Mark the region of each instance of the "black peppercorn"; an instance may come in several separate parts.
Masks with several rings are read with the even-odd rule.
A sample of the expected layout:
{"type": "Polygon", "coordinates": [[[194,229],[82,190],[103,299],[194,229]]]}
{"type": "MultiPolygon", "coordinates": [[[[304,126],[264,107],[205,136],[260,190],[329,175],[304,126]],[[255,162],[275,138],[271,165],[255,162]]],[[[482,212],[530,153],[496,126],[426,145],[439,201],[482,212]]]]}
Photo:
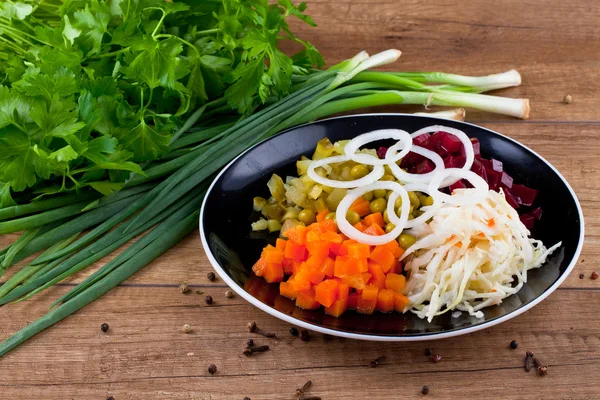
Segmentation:
{"type": "Polygon", "coordinates": [[[293,327],[291,327],[290,330],[290,334],[293,336],[297,337],[299,334],[299,332],[297,328],[293,327]]]}
{"type": "Polygon", "coordinates": [[[244,397],[244,399],[242,400],[252,400],[248,397],[244,397]]]}
{"type": "Polygon", "coordinates": [[[113,396],[109,396],[106,400],[115,400],[113,396]]]}
{"type": "Polygon", "coordinates": [[[210,272],[207,274],[207,278],[211,281],[214,281],[216,277],[217,276],[213,273],[215,272],[210,272]]]}
{"type": "Polygon", "coordinates": [[[209,305],[213,304],[213,300],[212,295],[211,297],[210,295],[205,297],[205,302],[208,306],[209,305]]]}
{"type": "Polygon", "coordinates": [[[599,275],[600,274],[596,271],[593,271],[591,275],[591,279],[594,280],[598,279],[599,275]]]}
{"type": "Polygon", "coordinates": [[[306,342],[310,341],[310,333],[305,329],[304,329],[300,331],[300,338],[301,340],[306,342]]]}
{"type": "Polygon", "coordinates": [[[579,275],[579,279],[584,279],[585,275],[583,273],[579,275]]]}
{"type": "Polygon", "coordinates": [[[426,348],[425,351],[425,356],[429,357],[430,356],[432,355],[432,351],[431,348],[426,348]]]}
{"type": "Polygon", "coordinates": [[[440,360],[441,362],[442,357],[440,355],[436,354],[432,356],[432,361],[435,363],[439,362],[440,360]]]}
{"type": "Polygon", "coordinates": [[[425,395],[429,394],[430,390],[429,386],[426,385],[422,387],[421,392],[424,396],[425,395]]]}
{"type": "Polygon", "coordinates": [[[509,345],[511,349],[517,349],[518,347],[518,342],[516,340],[512,340],[509,345]]]}
{"type": "Polygon", "coordinates": [[[217,371],[217,366],[215,364],[211,364],[208,368],[208,372],[212,375],[216,373],[217,371]]]}
{"type": "Polygon", "coordinates": [[[102,323],[100,329],[101,327],[101,331],[105,333],[109,330],[109,325],[106,323],[102,323]]]}

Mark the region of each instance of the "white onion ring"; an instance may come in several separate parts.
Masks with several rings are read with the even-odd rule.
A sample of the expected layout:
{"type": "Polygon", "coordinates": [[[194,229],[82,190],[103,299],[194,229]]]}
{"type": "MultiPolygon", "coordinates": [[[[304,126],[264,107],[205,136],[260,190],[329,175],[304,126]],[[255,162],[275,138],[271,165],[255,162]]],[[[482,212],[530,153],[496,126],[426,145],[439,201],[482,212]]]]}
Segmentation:
{"type": "MultiPolygon", "coordinates": [[[[380,181],[364,186],[349,191],[339,204],[336,211],[336,219],[339,230],[348,237],[362,243],[372,245],[382,245],[390,242],[394,240],[400,235],[408,220],[409,206],[410,202],[407,191],[401,185],[396,182],[386,181],[380,181]],[[402,214],[396,227],[390,232],[381,236],[373,236],[362,233],[351,225],[346,219],[346,215],[353,202],[359,197],[365,193],[379,189],[392,190],[394,194],[399,192],[403,200],[402,209],[402,214]]],[[[388,201],[388,217],[390,204],[388,201]]]]}
{"type": "MultiPolygon", "coordinates": [[[[433,125],[435,126],[426,127],[418,130],[410,135],[413,139],[421,135],[426,133],[430,133],[440,131],[448,133],[453,135],[459,138],[463,145],[465,152],[466,160],[464,166],[459,169],[466,171],[470,170],[474,161],[474,152],[472,143],[467,135],[462,131],[458,129],[439,125],[433,125]]],[[[453,179],[448,179],[443,181],[440,187],[443,188],[451,185],[457,182],[459,179],[451,180],[453,179]]]]}
{"type": "MultiPolygon", "coordinates": [[[[405,172],[394,162],[390,162],[387,164],[396,178],[401,181],[411,183],[429,183],[434,177],[445,169],[444,163],[441,157],[435,152],[419,146],[413,146],[411,150],[413,152],[423,156],[431,160],[436,165],[434,170],[424,174],[414,174],[405,172]]],[[[403,143],[399,142],[387,150],[385,161],[391,160],[395,152],[403,143]]]]}
{"type": "Polygon", "coordinates": [[[356,153],[360,147],[368,143],[385,139],[392,139],[399,140],[403,145],[404,143],[403,149],[391,162],[395,162],[399,160],[410,152],[412,147],[412,137],[408,132],[398,129],[382,129],[362,134],[352,139],[344,148],[345,155],[355,162],[370,165],[385,165],[389,163],[388,158],[384,160],[377,158],[367,154],[358,154],[356,153]]]}
{"type": "Polygon", "coordinates": [[[353,188],[374,183],[380,179],[384,174],[384,167],[380,165],[375,165],[372,171],[362,178],[350,181],[341,181],[324,178],[319,175],[315,172],[315,168],[327,165],[333,163],[339,163],[351,160],[348,156],[342,155],[340,156],[334,156],[318,160],[312,161],[309,165],[307,173],[310,178],[317,183],[335,188],[353,188]]]}
{"type": "MultiPolygon", "coordinates": [[[[424,223],[431,218],[432,218],[441,206],[440,202],[434,198],[434,204],[431,206],[427,206],[427,210],[420,216],[412,220],[407,220],[404,228],[409,229],[424,223]]],[[[412,192],[417,191],[426,193],[431,195],[431,192],[426,184],[418,183],[411,183],[403,186],[407,192],[412,192]]],[[[388,206],[388,218],[391,223],[396,224],[400,222],[400,218],[397,217],[395,210],[391,212],[388,206]]],[[[388,201],[388,205],[394,204],[399,196],[396,192],[392,192],[388,201]]]]}
{"type": "Polygon", "coordinates": [[[428,187],[430,195],[434,198],[434,203],[439,201],[458,206],[469,205],[474,205],[482,201],[487,197],[489,189],[488,183],[478,175],[471,171],[455,168],[449,168],[433,178],[428,187]],[[474,189],[465,189],[469,193],[462,195],[450,195],[443,193],[438,190],[443,181],[449,177],[458,177],[458,180],[463,179],[467,179],[474,187],[474,189]]]}

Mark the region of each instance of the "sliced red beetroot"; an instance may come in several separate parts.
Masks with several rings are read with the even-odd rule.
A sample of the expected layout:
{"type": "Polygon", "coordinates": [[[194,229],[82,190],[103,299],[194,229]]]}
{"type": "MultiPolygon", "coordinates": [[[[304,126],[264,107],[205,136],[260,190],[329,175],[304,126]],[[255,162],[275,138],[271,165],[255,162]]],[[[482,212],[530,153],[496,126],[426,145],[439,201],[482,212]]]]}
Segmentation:
{"type": "Polygon", "coordinates": [[[441,138],[441,148],[445,150],[447,152],[451,154],[457,153],[461,149],[462,145],[462,143],[459,138],[454,135],[446,134],[445,136],[441,138]]]}
{"type": "Polygon", "coordinates": [[[480,161],[484,166],[487,169],[492,169],[491,165],[491,161],[486,159],[481,158],[480,161]]]}
{"type": "Polygon", "coordinates": [[[532,229],[534,225],[535,219],[535,217],[530,213],[526,213],[528,214],[524,214],[520,215],[520,219],[527,229],[532,229]]]}
{"type": "Polygon", "coordinates": [[[507,201],[514,209],[518,209],[519,205],[519,200],[514,197],[514,196],[509,189],[503,186],[505,197],[507,201]]]}
{"type": "Polygon", "coordinates": [[[470,139],[472,144],[475,156],[475,158],[481,158],[480,143],[478,139],[476,138],[472,138],[470,139]]]}
{"type": "Polygon", "coordinates": [[[520,200],[520,204],[526,206],[531,206],[533,203],[538,193],[538,191],[519,184],[513,184],[511,190],[512,194],[520,200]]]}
{"type": "Polygon", "coordinates": [[[377,150],[377,155],[379,158],[380,159],[385,159],[386,154],[388,149],[388,147],[382,147],[384,146],[380,147],[377,150]]]}
{"type": "Polygon", "coordinates": [[[542,216],[543,212],[542,208],[541,207],[537,207],[531,211],[531,213],[534,217],[536,220],[540,220],[542,216]]]}
{"type": "Polygon", "coordinates": [[[501,173],[499,173],[491,169],[486,169],[487,181],[490,188],[495,191],[498,191],[500,183],[501,173]]]}
{"type": "Polygon", "coordinates": [[[502,172],[501,174],[500,181],[501,185],[509,189],[511,189],[513,185],[513,178],[506,173],[507,172],[502,172]]]}
{"type": "Polygon", "coordinates": [[[467,188],[467,186],[464,181],[465,180],[460,180],[455,183],[449,186],[449,190],[451,194],[455,189],[463,189],[467,188]]]}
{"type": "Polygon", "coordinates": [[[485,168],[481,162],[477,159],[475,159],[472,165],[471,170],[481,177],[487,182],[488,181],[486,172],[485,168]]]}
{"type": "Polygon", "coordinates": [[[435,164],[431,161],[427,159],[425,159],[420,163],[413,169],[412,173],[419,174],[424,174],[433,171],[435,168],[435,164]]]}
{"type": "Polygon", "coordinates": [[[430,135],[429,133],[425,133],[418,136],[413,139],[413,145],[419,146],[423,146],[423,144],[427,142],[430,137],[430,135]]]}
{"type": "Polygon", "coordinates": [[[412,172],[412,168],[417,165],[424,160],[425,160],[425,157],[413,152],[409,152],[402,160],[401,165],[400,163],[401,168],[407,169],[411,174],[412,172]]]}
{"type": "Polygon", "coordinates": [[[491,169],[492,169],[497,172],[503,172],[503,164],[501,161],[493,159],[490,160],[491,164],[491,169]]]}
{"type": "Polygon", "coordinates": [[[466,158],[462,156],[455,156],[449,155],[444,158],[444,164],[446,168],[461,168],[465,165],[466,161],[466,158]]]}

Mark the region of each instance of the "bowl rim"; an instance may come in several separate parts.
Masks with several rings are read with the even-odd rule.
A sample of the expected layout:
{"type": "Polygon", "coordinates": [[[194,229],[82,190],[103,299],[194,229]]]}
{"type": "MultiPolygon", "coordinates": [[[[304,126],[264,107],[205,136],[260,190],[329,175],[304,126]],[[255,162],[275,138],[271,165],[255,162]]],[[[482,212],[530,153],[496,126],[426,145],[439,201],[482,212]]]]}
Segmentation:
{"type": "Polygon", "coordinates": [[[387,342],[410,342],[442,339],[464,335],[492,327],[516,317],[531,309],[549,296],[563,283],[573,270],[581,254],[585,235],[584,215],[578,198],[571,186],[559,171],[549,162],[535,151],[512,138],[490,129],[469,122],[459,121],[453,121],[487,131],[506,139],[528,150],[550,167],[562,181],[575,201],[580,221],[580,237],[573,258],[562,275],[545,291],[526,305],[497,318],[470,327],[454,329],[450,331],[413,334],[398,336],[394,336],[382,334],[375,335],[349,332],[327,328],[300,320],[273,308],[257,299],[232,280],[212,254],[204,231],[203,220],[207,200],[216,183],[232,164],[256,147],[276,136],[284,134],[291,130],[321,122],[340,119],[360,117],[387,116],[406,116],[432,119],[441,124],[446,120],[435,116],[417,115],[406,113],[361,113],[327,118],[293,127],[261,141],[252,146],[240,154],[224,167],[214,179],[207,191],[203,200],[199,217],[199,232],[204,251],[212,266],[225,283],[239,295],[251,304],[269,314],[292,325],[329,335],[360,340],[387,342]]]}

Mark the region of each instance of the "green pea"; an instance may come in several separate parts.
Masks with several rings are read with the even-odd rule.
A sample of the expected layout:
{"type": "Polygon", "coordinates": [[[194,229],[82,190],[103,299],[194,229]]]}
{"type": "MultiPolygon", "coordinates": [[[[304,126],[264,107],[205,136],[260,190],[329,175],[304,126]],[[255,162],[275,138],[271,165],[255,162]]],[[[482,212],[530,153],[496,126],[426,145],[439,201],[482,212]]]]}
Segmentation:
{"type": "Polygon", "coordinates": [[[325,218],[327,221],[327,219],[330,220],[335,220],[336,214],[335,212],[331,212],[327,214],[325,218]]]}
{"type": "Polygon", "coordinates": [[[393,177],[393,173],[390,167],[386,164],[385,166],[384,164],[384,171],[386,175],[392,175],[393,177]]]}
{"type": "Polygon", "coordinates": [[[299,214],[298,219],[302,222],[307,225],[314,223],[316,220],[316,216],[314,210],[304,209],[299,214]]]}
{"type": "Polygon", "coordinates": [[[385,197],[386,201],[389,201],[389,199],[392,193],[392,191],[388,191],[385,197]]]}
{"type": "Polygon", "coordinates": [[[367,192],[362,195],[362,198],[370,202],[374,197],[374,195],[372,191],[368,192],[367,192]]]}
{"type": "Polygon", "coordinates": [[[420,203],[420,201],[416,193],[414,192],[408,192],[409,199],[411,204],[416,208],[417,207],[419,207],[420,203]]]}
{"type": "Polygon", "coordinates": [[[396,200],[394,205],[395,209],[401,209],[402,203],[402,197],[398,197],[397,200],[396,200]]]}
{"type": "Polygon", "coordinates": [[[396,226],[394,224],[388,223],[387,223],[385,227],[385,232],[388,233],[389,233],[394,230],[396,226]]]}
{"type": "Polygon", "coordinates": [[[399,244],[403,249],[407,249],[411,246],[416,242],[416,237],[410,234],[406,233],[402,233],[398,239],[399,244]]]}
{"type": "Polygon", "coordinates": [[[433,198],[430,196],[424,196],[423,200],[421,202],[421,206],[432,206],[434,202],[433,198]]]}
{"type": "Polygon", "coordinates": [[[378,198],[370,202],[370,209],[371,213],[375,213],[380,212],[382,213],[386,210],[387,202],[384,198],[378,198]]]}
{"type": "Polygon", "coordinates": [[[383,214],[384,221],[387,223],[390,223],[390,220],[389,220],[387,208],[386,209],[383,214]]]}
{"type": "Polygon", "coordinates": [[[352,178],[355,179],[359,179],[365,176],[369,173],[369,170],[367,166],[362,164],[358,164],[353,167],[352,168],[350,173],[352,178]]]}
{"type": "Polygon", "coordinates": [[[387,194],[387,190],[383,189],[377,189],[373,191],[373,193],[375,198],[382,198],[386,196],[387,194]]]}
{"type": "Polygon", "coordinates": [[[380,181],[395,181],[395,177],[392,175],[388,174],[384,174],[380,179],[380,181]]]}
{"type": "Polygon", "coordinates": [[[410,213],[408,217],[408,220],[412,220],[415,219],[415,215],[414,213],[410,213]]]}
{"type": "Polygon", "coordinates": [[[346,218],[348,222],[352,225],[354,225],[360,222],[360,216],[357,212],[353,210],[349,210],[346,215],[346,218]]]}

